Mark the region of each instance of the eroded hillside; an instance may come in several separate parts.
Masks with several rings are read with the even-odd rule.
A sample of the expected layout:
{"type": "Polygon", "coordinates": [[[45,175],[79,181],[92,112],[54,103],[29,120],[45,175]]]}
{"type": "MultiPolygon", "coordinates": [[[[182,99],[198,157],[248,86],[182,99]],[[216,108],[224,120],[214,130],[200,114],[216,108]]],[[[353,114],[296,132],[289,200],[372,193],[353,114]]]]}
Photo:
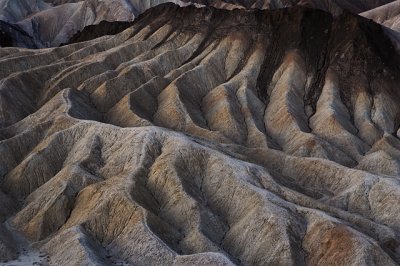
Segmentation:
{"type": "Polygon", "coordinates": [[[356,264],[397,265],[400,261],[399,237],[400,223],[400,153],[399,56],[379,25],[349,13],[334,18],[328,13],[299,7],[274,11],[219,10],[211,8],[180,7],[167,3],[149,10],[139,17],[130,28],[117,35],[46,50],[0,49],[0,221],[4,222],[0,230],[0,260],[13,260],[19,256],[15,229],[48,256],[51,265],[113,264],[152,265],[317,265],[356,264]]]}

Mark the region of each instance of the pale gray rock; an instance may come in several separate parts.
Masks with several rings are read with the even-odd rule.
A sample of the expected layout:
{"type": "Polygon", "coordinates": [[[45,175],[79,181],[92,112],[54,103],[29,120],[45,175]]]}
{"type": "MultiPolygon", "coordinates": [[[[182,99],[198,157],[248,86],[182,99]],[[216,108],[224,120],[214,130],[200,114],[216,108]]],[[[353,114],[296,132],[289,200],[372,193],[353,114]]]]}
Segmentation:
{"type": "Polygon", "coordinates": [[[400,32],[400,1],[394,1],[392,2],[378,7],[360,14],[360,15],[373,20],[376,22],[381,24],[389,28],[398,32],[400,32]]]}
{"type": "Polygon", "coordinates": [[[68,40],[78,32],[83,30],[86,26],[98,24],[102,21],[132,21],[140,14],[150,8],[163,3],[170,2],[183,6],[194,5],[198,7],[207,6],[223,9],[275,9],[291,7],[297,5],[327,11],[335,15],[339,15],[345,10],[355,13],[368,12],[360,14],[396,30],[397,21],[398,4],[392,3],[384,6],[392,0],[375,0],[361,1],[339,0],[268,0],[236,0],[232,1],[216,0],[208,1],[196,0],[75,0],[0,0],[0,20],[14,24],[19,27],[34,40],[34,46],[26,41],[13,44],[17,46],[32,48],[40,48],[53,47],[68,43],[68,40]]]}
{"type": "Polygon", "coordinates": [[[48,4],[41,0],[17,0],[19,1],[11,0],[0,0],[0,19],[7,22],[14,23],[22,20],[31,15],[51,8],[52,6],[48,4]]]}
{"type": "Polygon", "coordinates": [[[16,243],[12,242],[12,237],[9,232],[2,223],[0,226],[0,263],[5,263],[9,261],[11,261],[15,259],[19,256],[16,243]]]}

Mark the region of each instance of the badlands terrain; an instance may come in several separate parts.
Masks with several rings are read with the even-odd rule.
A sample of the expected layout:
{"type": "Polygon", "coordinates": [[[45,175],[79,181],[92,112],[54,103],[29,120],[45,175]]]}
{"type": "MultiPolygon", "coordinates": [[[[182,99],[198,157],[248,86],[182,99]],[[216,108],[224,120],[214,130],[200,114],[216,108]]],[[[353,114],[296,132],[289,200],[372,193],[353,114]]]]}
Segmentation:
{"type": "MultiPolygon", "coordinates": [[[[0,41],[0,46],[13,46],[29,48],[43,48],[59,46],[67,43],[74,35],[90,25],[96,25],[103,21],[112,22],[116,21],[125,22],[133,21],[137,16],[153,6],[168,2],[172,2],[181,6],[194,5],[198,7],[209,6],[221,9],[266,9],[273,10],[297,5],[326,11],[336,16],[340,14],[345,10],[354,13],[366,12],[365,16],[398,31],[400,22],[397,16],[400,11],[399,2],[384,6],[394,0],[100,0],[0,0],[0,33],[4,35],[0,41]]],[[[400,38],[396,33],[393,37],[397,42],[400,38]]]]}
{"type": "Polygon", "coordinates": [[[21,47],[32,48],[42,48],[58,46],[67,42],[73,35],[82,30],[89,25],[98,24],[102,21],[132,21],[139,14],[151,7],[161,3],[172,2],[182,5],[187,4],[179,0],[77,0],[0,0],[0,30],[8,33],[13,39],[12,45],[21,47]],[[31,37],[28,39],[21,39],[21,35],[25,35],[31,37]]]}
{"type": "MultiPolygon", "coordinates": [[[[201,7],[205,2],[187,6],[168,3],[155,6],[140,15],[130,14],[136,21],[126,24],[106,24],[84,30],[70,44],[46,49],[0,48],[0,262],[6,265],[239,265],[399,265],[400,258],[400,57],[387,29],[369,19],[347,12],[336,13],[313,9],[301,5],[273,10],[245,9],[257,2],[232,2],[228,5],[242,5],[241,9],[201,7]],[[111,28],[120,34],[105,34],[111,28]]],[[[17,21],[19,38],[13,39],[5,33],[1,40],[11,42],[29,40],[40,46],[21,22],[38,16],[58,5],[85,4],[77,1],[38,2],[37,9],[4,14],[8,27],[17,21]]],[[[350,2],[357,12],[370,10],[386,1],[340,1],[342,11],[350,2]]],[[[385,13],[379,9],[365,16],[375,19],[374,14],[385,13]]]]}

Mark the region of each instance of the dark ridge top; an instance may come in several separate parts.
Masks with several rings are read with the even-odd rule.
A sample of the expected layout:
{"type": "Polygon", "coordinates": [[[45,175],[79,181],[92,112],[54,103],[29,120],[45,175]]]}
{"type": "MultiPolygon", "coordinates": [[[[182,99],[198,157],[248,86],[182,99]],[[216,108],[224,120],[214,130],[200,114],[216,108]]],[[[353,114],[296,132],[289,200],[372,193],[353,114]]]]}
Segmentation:
{"type": "Polygon", "coordinates": [[[6,32],[2,30],[0,32],[0,47],[11,47],[13,43],[13,41],[10,35],[6,32]]]}
{"type": "Polygon", "coordinates": [[[75,43],[87,41],[98,38],[102,36],[109,35],[114,35],[119,33],[133,25],[133,22],[115,22],[101,21],[99,24],[86,26],[83,30],[75,34],[66,44],[62,44],[61,46],[75,43]]]}
{"type": "MultiPolygon", "coordinates": [[[[399,72],[400,58],[388,36],[384,33],[382,26],[370,20],[348,12],[336,17],[326,12],[299,6],[270,11],[271,10],[243,10],[237,9],[230,11],[210,7],[198,8],[191,6],[183,8],[171,3],[165,3],[157,6],[140,15],[135,22],[143,27],[150,21],[164,16],[168,22],[176,25],[187,30],[200,30],[205,24],[209,30],[213,32],[213,37],[224,36],[233,31],[245,27],[251,39],[260,34],[274,42],[270,45],[275,45],[277,49],[272,49],[274,54],[287,51],[289,49],[300,49],[310,61],[310,65],[318,66],[321,58],[336,64],[352,64],[362,59],[375,68],[383,67],[391,69],[395,72],[399,72]],[[352,46],[349,51],[346,46],[352,46]]],[[[280,55],[276,62],[280,64],[280,55]]],[[[380,74],[377,69],[375,74],[380,74]]]]}

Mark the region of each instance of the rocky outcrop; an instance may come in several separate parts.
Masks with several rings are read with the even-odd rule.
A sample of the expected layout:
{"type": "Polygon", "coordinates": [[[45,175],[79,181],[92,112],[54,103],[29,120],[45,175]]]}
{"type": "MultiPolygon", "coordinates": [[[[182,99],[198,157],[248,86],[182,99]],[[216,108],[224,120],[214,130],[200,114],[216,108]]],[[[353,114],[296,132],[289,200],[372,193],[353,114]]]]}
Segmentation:
{"type": "MultiPolygon", "coordinates": [[[[399,128],[400,124],[399,57],[380,26],[366,19],[347,13],[335,18],[328,13],[299,7],[274,11],[219,10],[211,8],[198,9],[167,4],[155,7],[141,15],[131,27],[117,35],[46,50],[0,49],[0,175],[1,179],[0,216],[48,256],[51,265],[110,265],[124,263],[135,265],[361,265],[371,263],[378,265],[397,265],[400,261],[400,186],[399,182],[400,156],[399,128]],[[1,202],[15,203],[12,209],[1,202]]],[[[7,247],[19,247],[10,236],[7,247]]],[[[16,256],[10,248],[7,256],[16,256]]]]}

